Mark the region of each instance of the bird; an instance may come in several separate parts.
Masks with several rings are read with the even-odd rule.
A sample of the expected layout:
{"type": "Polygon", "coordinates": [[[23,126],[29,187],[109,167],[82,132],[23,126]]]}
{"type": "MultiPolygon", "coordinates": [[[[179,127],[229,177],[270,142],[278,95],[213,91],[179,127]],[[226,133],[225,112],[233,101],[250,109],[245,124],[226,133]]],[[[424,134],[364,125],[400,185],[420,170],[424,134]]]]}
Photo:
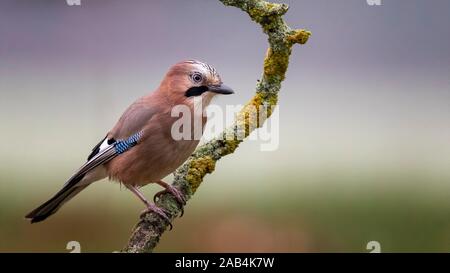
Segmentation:
{"type": "Polygon", "coordinates": [[[173,125],[179,118],[172,114],[173,107],[182,106],[194,113],[191,118],[199,118],[203,128],[207,121],[207,115],[202,110],[199,115],[195,116],[195,108],[199,106],[205,109],[216,95],[226,95],[235,93],[232,89],[223,83],[220,76],[215,68],[203,62],[196,60],[185,60],[171,66],[158,87],[152,92],[137,99],[126,109],[117,122],[101,141],[94,146],[85,163],[69,178],[58,192],[47,201],[29,213],[24,217],[34,223],[43,221],[56,212],[67,202],[91,184],[104,178],[121,183],[144,203],[147,211],[155,212],[163,218],[169,220],[166,211],[146,199],[140,188],[151,183],[155,183],[165,188],[155,196],[167,192],[172,193],[179,203],[185,204],[185,197],[181,191],[174,186],[165,183],[162,179],[174,171],[193,153],[199,142],[199,137],[194,136],[192,132],[199,132],[194,129],[195,122],[191,122],[190,129],[191,137],[179,139],[173,137],[173,125]]]}

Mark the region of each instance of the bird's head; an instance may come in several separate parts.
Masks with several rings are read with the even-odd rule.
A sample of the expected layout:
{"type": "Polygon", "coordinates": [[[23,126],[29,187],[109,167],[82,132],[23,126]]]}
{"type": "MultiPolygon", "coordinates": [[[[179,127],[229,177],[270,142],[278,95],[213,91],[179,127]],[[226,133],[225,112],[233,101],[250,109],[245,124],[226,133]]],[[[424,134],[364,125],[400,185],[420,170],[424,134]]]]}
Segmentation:
{"type": "Polygon", "coordinates": [[[214,96],[218,94],[228,95],[234,93],[234,91],[223,83],[220,76],[217,72],[215,68],[205,63],[194,60],[186,60],[178,63],[172,66],[169,70],[161,84],[161,88],[166,94],[168,98],[177,103],[191,104],[193,105],[196,98],[201,98],[204,107],[206,107],[214,96]]]}

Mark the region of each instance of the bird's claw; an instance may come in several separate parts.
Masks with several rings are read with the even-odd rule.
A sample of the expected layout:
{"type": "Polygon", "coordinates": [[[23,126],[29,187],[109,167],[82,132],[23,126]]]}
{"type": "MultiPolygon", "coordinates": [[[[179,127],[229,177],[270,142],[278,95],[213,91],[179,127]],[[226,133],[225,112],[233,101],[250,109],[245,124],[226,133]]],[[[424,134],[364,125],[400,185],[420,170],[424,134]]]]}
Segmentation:
{"type": "Polygon", "coordinates": [[[146,214],[150,212],[153,212],[157,214],[162,218],[167,221],[167,222],[169,225],[169,230],[172,230],[173,226],[172,226],[170,218],[167,215],[167,211],[159,207],[152,203],[148,203],[147,205],[147,209],[142,212],[140,216],[141,218],[145,217],[146,214]]]}
{"type": "Polygon", "coordinates": [[[170,193],[174,196],[178,203],[179,203],[181,212],[180,215],[181,218],[184,214],[184,210],[183,208],[185,204],[186,206],[186,199],[181,191],[175,187],[171,185],[168,185],[166,189],[158,192],[155,194],[153,200],[156,202],[162,194],[169,192],[170,193]]]}

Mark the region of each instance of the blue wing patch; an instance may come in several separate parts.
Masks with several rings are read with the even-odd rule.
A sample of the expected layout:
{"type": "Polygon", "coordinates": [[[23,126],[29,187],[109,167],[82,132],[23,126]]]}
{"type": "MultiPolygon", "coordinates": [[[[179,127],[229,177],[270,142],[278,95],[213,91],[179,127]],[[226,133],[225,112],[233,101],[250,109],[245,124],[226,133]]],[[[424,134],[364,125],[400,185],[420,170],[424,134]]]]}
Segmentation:
{"type": "Polygon", "coordinates": [[[117,154],[121,154],[128,150],[132,147],[136,145],[141,137],[142,136],[142,132],[139,132],[131,136],[127,139],[123,140],[118,140],[118,141],[114,143],[114,148],[117,154]]]}

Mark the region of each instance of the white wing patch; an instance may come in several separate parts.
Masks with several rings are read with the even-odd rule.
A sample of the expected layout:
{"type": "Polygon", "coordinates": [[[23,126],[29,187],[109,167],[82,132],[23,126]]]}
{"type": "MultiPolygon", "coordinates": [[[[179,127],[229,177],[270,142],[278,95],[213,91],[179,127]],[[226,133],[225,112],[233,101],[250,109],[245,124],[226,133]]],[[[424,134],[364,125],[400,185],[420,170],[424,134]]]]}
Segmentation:
{"type": "Polygon", "coordinates": [[[106,137],[105,139],[102,143],[99,148],[99,151],[102,151],[111,145],[108,144],[108,140],[106,137]]]}

